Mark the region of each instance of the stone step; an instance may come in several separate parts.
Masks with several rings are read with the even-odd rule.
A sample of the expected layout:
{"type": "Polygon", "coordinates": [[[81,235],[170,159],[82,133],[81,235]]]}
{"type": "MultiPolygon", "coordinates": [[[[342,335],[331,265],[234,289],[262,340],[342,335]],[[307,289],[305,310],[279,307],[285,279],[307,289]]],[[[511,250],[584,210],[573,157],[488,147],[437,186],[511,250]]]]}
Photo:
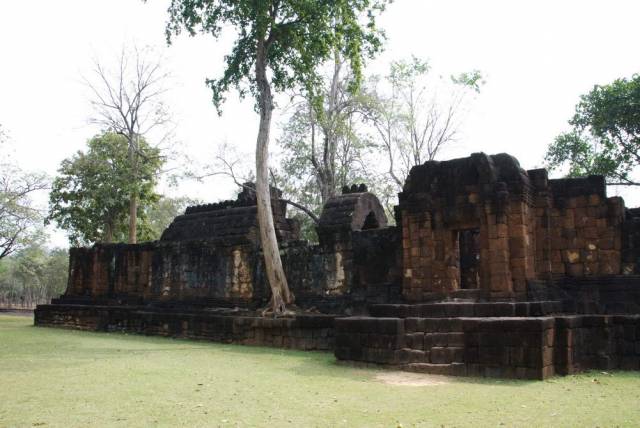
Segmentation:
{"type": "Polygon", "coordinates": [[[452,301],[453,302],[471,302],[486,301],[488,297],[488,293],[486,291],[478,289],[460,289],[454,291],[445,293],[433,292],[429,292],[423,293],[423,301],[426,302],[452,301]]]}
{"type": "Polygon", "coordinates": [[[400,361],[408,363],[422,363],[441,364],[464,363],[464,347],[430,346],[423,349],[404,348],[400,350],[400,361]]]}
{"type": "Polygon", "coordinates": [[[428,351],[433,347],[464,347],[465,343],[464,332],[460,331],[418,331],[416,332],[408,332],[404,334],[404,343],[407,348],[428,351]]]}
{"type": "Polygon", "coordinates": [[[107,296],[96,298],[88,296],[60,296],[62,297],[52,299],[50,304],[73,305],[140,305],[142,301],[141,297],[129,296],[112,296],[114,297],[107,296]]]}
{"type": "Polygon", "coordinates": [[[409,363],[401,367],[405,370],[418,373],[425,373],[438,375],[457,376],[466,376],[466,365],[463,363],[439,364],[427,363],[409,363]]]}
{"type": "Polygon", "coordinates": [[[412,304],[378,304],[369,306],[369,314],[374,317],[409,318],[409,317],[428,318],[473,317],[532,317],[563,313],[564,309],[562,301],[532,301],[530,302],[447,302],[412,304]]]}

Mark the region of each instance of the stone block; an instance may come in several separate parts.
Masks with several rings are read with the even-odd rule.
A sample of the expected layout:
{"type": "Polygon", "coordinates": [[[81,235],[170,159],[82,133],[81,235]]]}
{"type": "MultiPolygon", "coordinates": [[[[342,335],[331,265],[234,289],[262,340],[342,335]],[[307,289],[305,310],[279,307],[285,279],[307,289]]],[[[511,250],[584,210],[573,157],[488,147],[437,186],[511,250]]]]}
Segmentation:
{"type": "Polygon", "coordinates": [[[410,333],[405,335],[405,346],[412,349],[424,350],[424,335],[421,331],[416,333],[410,333]]]}
{"type": "Polygon", "coordinates": [[[430,349],[430,362],[434,364],[448,364],[451,362],[450,358],[450,354],[447,348],[435,346],[430,349]]]}
{"type": "Polygon", "coordinates": [[[446,316],[445,308],[446,310],[446,305],[442,304],[425,304],[421,306],[421,316],[426,318],[427,317],[435,317],[440,318],[446,316]]]}
{"type": "Polygon", "coordinates": [[[494,378],[505,378],[510,377],[508,373],[508,367],[501,366],[495,365],[487,365],[483,370],[484,376],[494,378]]]}
{"type": "Polygon", "coordinates": [[[425,333],[423,336],[423,344],[424,350],[429,350],[431,347],[436,346],[434,342],[433,333],[425,333]]]}
{"type": "Polygon", "coordinates": [[[411,349],[404,349],[401,351],[403,354],[403,356],[399,363],[404,363],[406,359],[406,363],[423,363],[429,361],[429,353],[425,353],[425,352],[421,350],[411,349]]]}
{"type": "Polygon", "coordinates": [[[480,364],[471,364],[467,363],[465,364],[466,370],[466,375],[472,377],[483,377],[485,376],[484,371],[484,366],[480,364]]]}
{"type": "Polygon", "coordinates": [[[464,347],[463,356],[463,361],[466,363],[479,363],[479,347],[475,346],[468,346],[468,345],[464,347]]]}
{"type": "Polygon", "coordinates": [[[481,364],[492,365],[498,365],[505,366],[509,364],[509,347],[500,347],[480,346],[479,349],[478,359],[481,364]]]}
{"type": "Polygon", "coordinates": [[[442,333],[438,332],[440,333],[432,333],[430,342],[435,347],[444,347],[448,345],[448,333],[442,333]]]}
{"type": "Polygon", "coordinates": [[[464,347],[465,345],[465,333],[459,332],[454,332],[450,333],[447,333],[447,345],[451,347],[464,347]]]}
{"type": "Polygon", "coordinates": [[[518,317],[525,317],[529,316],[530,312],[530,303],[528,302],[518,302],[514,304],[515,316],[518,317]]]}
{"type": "Polygon", "coordinates": [[[574,277],[580,277],[584,276],[584,266],[581,264],[571,264],[568,263],[564,266],[566,266],[566,272],[569,276],[574,277]]]}
{"type": "Polygon", "coordinates": [[[450,375],[453,376],[467,376],[467,368],[466,364],[457,362],[455,362],[450,365],[450,375]]]}
{"type": "Polygon", "coordinates": [[[541,332],[522,331],[519,337],[519,346],[530,348],[539,348],[543,346],[543,337],[541,332]]]}
{"type": "Polygon", "coordinates": [[[446,348],[449,356],[448,358],[449,358],[450,363],[463,363],[465,360],[465,356],[464,347],[460,346],[450,346],[446,348]]]}
{"type": "Polygon", "coordinates": [[[593,207],[599,206],[603,204],[603,202],[604,202],[600,196],[596,194],[591,194],[593,195],[589,195],[588,200],[588,206],[593,207]]]}
{"type": "Polygon", "coordinates": [[[372,318],[369,325],[372,331],[377,331],[383,334],[396,335],[404,335],[404,319],[398,318],[372,318]]]}
{"type": "Polygon", "coordinates": [[[553,329],[547,329],[542,332],[542,342],[544,346],[549,347],[553,347],[555,343],[555,330],[553,329]]]}
{"type": "Polygon", "coordinates": [[[408,333],[420,332],[424,332],[425,328],[424,318],[409,317],[411,318],[405,318],[405,331],[408,333]]]}
{"type": "Polygon", "coordinates": [[[459,318],[439,318],[436,323],[438,332],[450,333],[451,332],[462,332],[463,321],[459,318]]]}
{"type": "Polygon", "coordinates": [[[405,365],[405,369],[409,371],[421,373],[426,373],[438,375],[454,375],[454,367],[449,364],[443,364],[421,363],[413,363],[405,365]]]}
{"type": "Polygon", "coordinates": [[[509,365],[516,367],[522,367],[526,365],[526,348],[521,347],[509,347],[509,365]]]}

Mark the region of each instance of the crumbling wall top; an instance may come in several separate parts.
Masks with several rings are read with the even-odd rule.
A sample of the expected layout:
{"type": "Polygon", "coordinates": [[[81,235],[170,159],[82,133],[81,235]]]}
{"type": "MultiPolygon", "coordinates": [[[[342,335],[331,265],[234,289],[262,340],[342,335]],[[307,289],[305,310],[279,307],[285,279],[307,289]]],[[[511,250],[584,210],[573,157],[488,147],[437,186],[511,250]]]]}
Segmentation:
{"type": "Polygon", "coordinates": [[[606,183],[604,177],[600,175],[592,175],[585,177],[573,178],[551,179],[548,181],[554,198],[567,198],[595,194],[604,199],[606,198],[606,183]]]}
{"type": "MultiPolygon", "coordinates": [[[[188,207],[183,215],[177,217],[162,234],[161,241],[201,240],[213,240],[232,245],[246,243],[259,243],[256,196],[254,183],[245,183],[236,200],[223,201],[218,203],[200,205],[188,207]]],[[[277,238],[281,241],[299,240],[299,226],[295,220],[286,218],[286,202],[280,199],[282,194],[281,190],[271,187],[271,202],[277,238]]]]}
{"type": "Polygon", "coordinates": [[[329,232],[352,231],[357,231],[369,229],[382,228],[387,226],[387,218],[380,202],[375,195],[366,191],[366,186],[362,185],[358,186],[355,185],[344,189],[343,194],[330,198],[325,204],[318,223],[318,231],[319,235],[329,232]]]}
{"type": "Polygon", "coordinates": [[[504,183],[509,191],[514,193],[523,192],[530,186],[530,181],[526,171],[521,168],[518,161],[512,155],[504,154],[488,155],[484,153],[475,153],[468,157],[444,161],[428,161],[412,168],[403,188],[403,196],[420,193],[427,193],[434,197],[442,197],[468,193],[469,186],[480,186],[479,190],[486,193],[493,192],[497,183],[504,183]]]}
{"type": "MultiPolygon", "coordinates": [[[[255,190],[255,183],[248,182],[243,184],[243,190],[240,192],[235,200],[227,200],[214,203],[204,204],[186,207],[185,215],[211,211],[224,210],[229,208],[246,207],[256,206],[257,204],[255,190]]],[[[272,186],[270,188],[271,198],[277,200],[282,198],[282,191],[272,186]]]]}

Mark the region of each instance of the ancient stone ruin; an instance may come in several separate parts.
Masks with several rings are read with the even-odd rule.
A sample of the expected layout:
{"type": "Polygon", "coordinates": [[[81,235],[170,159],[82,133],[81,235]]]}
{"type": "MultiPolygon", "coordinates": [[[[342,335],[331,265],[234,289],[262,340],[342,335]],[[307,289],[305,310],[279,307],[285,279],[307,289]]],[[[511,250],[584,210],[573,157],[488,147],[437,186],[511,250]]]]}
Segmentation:
{"type": "Polygon", "coordinates": [[[316,246],[300,240],[298,223],[286,217],[286,203],[277,189],[272,189],[272,207],[286,275],[301,312],[293,318],[264,318],[255,311],[268,303],[269,292],[260,251],[255,196],[249,184],[234,201],[190,207],[169,226],[159,241],[134,245],[116,244],[70,249],[69,285],[64,295],[36,309],[35,325],[107,331],[121,331],[300,349],[333,350],[338,360],[379,364],[430,373],[539,379],[589,369],[640,369],[640,209],[626,209],[620,197],[607,198],[604,179],[598,176],[552,180],[543,169],[525,171],[511,155],[475,153],[469,157],[441,162],[431,161],[412,169],[395,208],[395,226],[391,226],[378,199],[363,186],[351,186],[325,204],[317,226],[319,242],[316,246]]]}

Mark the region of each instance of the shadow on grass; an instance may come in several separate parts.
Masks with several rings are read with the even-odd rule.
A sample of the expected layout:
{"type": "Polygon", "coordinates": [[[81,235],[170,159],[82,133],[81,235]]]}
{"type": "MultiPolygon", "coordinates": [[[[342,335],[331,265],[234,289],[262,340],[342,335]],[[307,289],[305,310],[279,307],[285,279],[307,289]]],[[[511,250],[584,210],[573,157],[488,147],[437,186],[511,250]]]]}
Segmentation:
{"type": "MultiPolygon", "coordinates": [[[[286,356],[290,361],[288,369],[298,377],[328,377],[361,381],[373,381],[374,377],[381,372],[398,371],[397,369],[374,365],[337,361],[331,351],[306,351],[290,349],[236,344],[228,344],[197,339],[159,336],[131,333],[91,331],[81,331],[70,329],[27,326],[22,326],[17,328],[33,332],[40,329],[52,334],[58,352],[73,351],[73,364],[78,365],[85,361],[90,362],[98,358],[109,358],[114,359],[127,358],[133,355],[150,355],[171,352],[209,351],[227,355],[230,360],[238,356],[264,357],[269,359],[286,356]],[[74,339],[91,338],[91,345],[74,339]],[[69,342],[59,341],[63,337],[69,337],[69,342]]],[[[526,386],[539,381],[511,380],[488,378],[458,377],[446,377],[448,383],[499,385],[510,386],[526,386]]],[[[24,355],[32,355],[32,350],[24,349],[24,355]]],[[[51,355],[51,359],[57,359],[57,355],[51,355]]]]}

